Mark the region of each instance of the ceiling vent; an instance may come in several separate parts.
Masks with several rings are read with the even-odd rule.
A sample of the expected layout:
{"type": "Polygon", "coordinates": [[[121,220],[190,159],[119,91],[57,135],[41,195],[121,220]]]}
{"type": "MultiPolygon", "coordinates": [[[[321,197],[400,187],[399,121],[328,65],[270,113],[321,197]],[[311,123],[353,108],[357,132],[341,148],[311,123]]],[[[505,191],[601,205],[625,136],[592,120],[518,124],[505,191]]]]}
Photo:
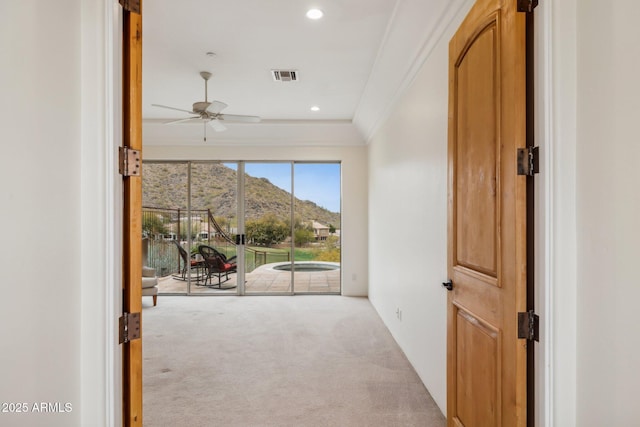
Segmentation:
{"type": "Polygon", "coordinates": [[[298,72],[295,70],[270,70],[272,71],[272,75],[275,81],[285,82],[296,81],[298,80],[298,72]]]}

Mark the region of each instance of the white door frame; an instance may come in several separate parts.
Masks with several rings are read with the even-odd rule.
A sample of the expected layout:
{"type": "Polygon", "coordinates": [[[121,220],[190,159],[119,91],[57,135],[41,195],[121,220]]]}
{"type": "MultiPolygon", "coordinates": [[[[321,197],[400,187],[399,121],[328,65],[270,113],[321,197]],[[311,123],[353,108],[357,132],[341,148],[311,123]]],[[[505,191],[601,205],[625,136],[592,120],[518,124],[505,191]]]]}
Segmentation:
{"type": "Polygon", "coordinates": [[[540,318],[540,342],[536,343],[535,358],[535,409],[536,426],[576,426],[576,286],[577,282],[576,257],[576,115],[576,0],[543,0],[535,10],[535,99],[535,125],[536,145],[540,146],[540,174],[536,176],[535,239],[535,306],[540,318]]]}
{"type": "MultiPolygon", "coordinates": [[[[541,343],[536,346],[536,423],[545,426],[575,425],[576,296],[575,161],[576,135],[576,86],[558,84],[574,81],[576,73],[576,57],[575,0],[554,1],[544,0],[536,10],[536,39],[538,43],[536,61],[537,78],[536,139],[541,148],[541,174],[537,177],[536,240],[537,245],[536,288],[536,308],[541,317],[541,343]],[[562,405],[555,404],[562,398],[562,405]]],[[[122,255],[119,234],[115,232],[121,226],[120,191],[114,173],[117,169],[116,147],[120,145],[121,87],[121,70],[120,7],[117,0],[94,0],[82,4],[81,33],[83,37],[80,64],[82,68],[83,115],[99,123],[92,129],[83,127],[83,178],[94,177],[83,182],[81,207],[88,207],[81,215],[83,221],[92,225],[93,230],[103,230],[104,257],[91,265],[98,268],[91,273],[100,285],[87,290],[89,299],[97,296],[103,317],[100,321],[91,310],[82,310],[82,324],[91,329],[82,335],[81,346],[83,367],[81,383],[85,405],[82,418],[88,425],[98,418],[106,425],[121,425],[121,386],[120,351],[115,339],[116,326],[113,320],[121,307],[119,261],[122,255]],[[90,194],[102,194],[101,207],[90,209],[85,197],[90,194]],[[95,340],[88,340],[90,336],[104,337],[103,346],[95,350],[95,340]],[[94,216],[96,209],[100,210],[104,215],[94,216]],[[103,350],[104,357],[94,357],[103,350]]],[[[83,279],[90,274],[83,271],[83,279]]]]}
{"type": "Polygon", "coordinates": [[[79,31],[81,37],[79,65],[81,69],[81,164],[81,193],[80,197],[81,257],[79,264],[82,287],[79,311],[81,330],[79,347],[82,365],[80,379],[81,397],[81,425],[118,426],[122,424],[122,351],[118,343],[117,319],[122,310],[122,267],[122,178],[118,173],[118,151],[122,138],[122,10],[117,0],[89,0],[76,5],[80,8],[79,31]]]}

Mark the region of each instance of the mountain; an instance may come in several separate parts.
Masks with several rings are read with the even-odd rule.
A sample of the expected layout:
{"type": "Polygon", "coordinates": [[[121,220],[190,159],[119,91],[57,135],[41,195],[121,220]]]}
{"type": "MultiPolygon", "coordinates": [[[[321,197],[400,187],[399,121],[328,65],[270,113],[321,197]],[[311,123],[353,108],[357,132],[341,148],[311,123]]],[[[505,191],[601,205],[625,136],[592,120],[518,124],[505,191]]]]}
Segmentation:
{"type": "MultiPolygon", "coordinates": [[[[237,171],[219,163],[192,163],[191,183],[192,209],[210,209],[215,217],[232,218],[236,217],[237,181],[237,171]]],[[[144,163],[142,168],[143,188],[143,207],[179,209],[186,210],[188,189],[187,163],[144,163]]],[[[270,212],[282,220],[290,220],[291,194],[272,184],[267,178],[257,178],[245,174],[245,206],[247,219],[257,219],[270,212]]],[[[328,210],[311,201],[294,199],[296,218],[305,221],[315,220],[321,223],[340,228],[340,214],[328,210]]]]}

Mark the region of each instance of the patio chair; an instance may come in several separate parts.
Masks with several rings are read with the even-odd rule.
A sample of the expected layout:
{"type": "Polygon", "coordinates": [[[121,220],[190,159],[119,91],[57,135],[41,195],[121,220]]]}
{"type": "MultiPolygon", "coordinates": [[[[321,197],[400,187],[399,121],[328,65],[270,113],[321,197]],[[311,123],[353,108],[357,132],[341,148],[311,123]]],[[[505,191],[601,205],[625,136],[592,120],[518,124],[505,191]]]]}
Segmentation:
{"type": "Polygon", "coordinates": [[[182,259],[182,267],[180,277],[174,277],[181,280],[187,280],[187,265],[189,264],[192,271],[195,270],[196,274],[195,281],[199,281],[201,277],[200,271],[203,267],[203,261],[201,261],[194,259],[195,254],[189,255],[185,249],[181,246],[177,240],[171,240],[176,246],[182,259]]]}
{"type": "Polygon", "coordinates": [[[226,263],[233,264],[237,264],[236,262],[237,256],[234,255],[234,256],[227,258],[227,256],[213,247],[205,245],[200,245],[202,246],[206,246],[216,254],[226,263]]]}
{"type": "MultiPolygon", "coordinates": [[[[222,283],[223,283],[229,280],[229,274],[237,272],[237,265],[234,261],[236,257],[227,258],[217,250],[207,245],[202,245],[198,247],[198,252],[202,255],[204,262],[204,266],[206,270],[204,286],[216,286],[212,282],[212,277],[215,276],[218,280],[217,287],[222,289],[222,283]],[[224,281],[222,278],[224,274],[224,281]]],[[[226,288],[229,289],[235,287],[235,286],[226,288]]]]}
{"type": "Polygon", "coordinates": [[[142,296],[152,296],[153,300],[153,306],[157,306],[158,284],[158,279],[156,276],[155,269],[143,265],[142,272],[142,296]]]}

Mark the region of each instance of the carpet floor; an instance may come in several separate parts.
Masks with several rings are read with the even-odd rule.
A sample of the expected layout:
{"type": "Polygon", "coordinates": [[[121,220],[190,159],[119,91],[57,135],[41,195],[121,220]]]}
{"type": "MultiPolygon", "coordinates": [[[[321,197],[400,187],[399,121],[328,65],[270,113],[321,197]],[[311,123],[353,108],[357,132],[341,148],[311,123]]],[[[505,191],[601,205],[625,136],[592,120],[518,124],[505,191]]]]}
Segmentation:
{"type": "Polygon", "coordinates": [[[333,296],[199,297],[162,296],[154,308],[145,300],[143,310],[143,350],[144,426],[219,426],[223,427],[294,426],[407,426],[440,427],[445,425],[445,419],[419,378],[367,299],[333,296]]]}

